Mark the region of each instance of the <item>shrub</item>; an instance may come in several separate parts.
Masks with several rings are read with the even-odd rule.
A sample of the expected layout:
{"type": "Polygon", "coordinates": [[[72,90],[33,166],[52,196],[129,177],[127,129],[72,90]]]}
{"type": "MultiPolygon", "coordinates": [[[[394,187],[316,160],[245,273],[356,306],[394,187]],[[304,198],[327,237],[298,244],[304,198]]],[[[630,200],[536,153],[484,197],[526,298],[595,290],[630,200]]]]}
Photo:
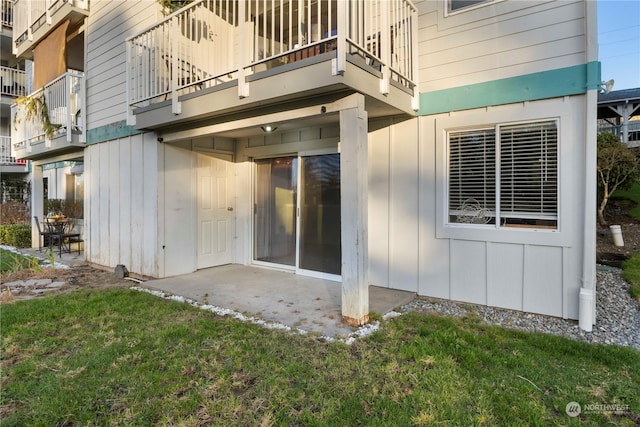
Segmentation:
{"type": "Polygon", "coordinates": [[[19,225],[14,224],[10,225],[0,225],[0,244],[21,248],[31,247],[31,227],[28,225],[19,225]]]}
{"type": "Polygon", "coordinates": [[[30,224],[30,211],[28,206],[26,203],[19,201],[9,201],[4,203],[0,204],[0,223],[4,225],[15,224],[27,225],[30,224]]]}
{"type": "Polygon", "coordinates": [[[45,200],[44,209],[44,214],[47,215],[48,213],[63,214],[69,218],[74,218],[79,219],[83,218],[83,202],[81,201],[70,200],[60,199],[49,199],[45,200]]]}

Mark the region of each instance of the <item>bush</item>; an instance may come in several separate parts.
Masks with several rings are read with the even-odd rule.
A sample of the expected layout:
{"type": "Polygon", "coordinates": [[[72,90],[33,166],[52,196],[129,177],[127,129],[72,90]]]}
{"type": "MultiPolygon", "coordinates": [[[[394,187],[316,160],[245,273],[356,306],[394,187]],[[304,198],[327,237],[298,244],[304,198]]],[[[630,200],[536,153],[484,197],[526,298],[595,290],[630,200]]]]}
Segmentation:
{"type": "Polygon", "coordinates": [[[0,220],[2,225],[16,224],[25,225],[30,224],[30,209],[26,203],[18,201],[8,201],[0,204],[0,220]]]}
{"type": "Polygon", "coordinates": [[[64,214],[66,217],[79,219],[83,218],[83,202],[81,201],[70,200],[60,199],[49,199],[44,201],[44,212],[45,216],[50,213],[59,214],[64,214]]]}
{"type": "Polygon", "coordinates": [[[31,227],[28,225],[0,225],[0,244],[11,246],[18,248],[24,248],[31,247],[31,227]]]}

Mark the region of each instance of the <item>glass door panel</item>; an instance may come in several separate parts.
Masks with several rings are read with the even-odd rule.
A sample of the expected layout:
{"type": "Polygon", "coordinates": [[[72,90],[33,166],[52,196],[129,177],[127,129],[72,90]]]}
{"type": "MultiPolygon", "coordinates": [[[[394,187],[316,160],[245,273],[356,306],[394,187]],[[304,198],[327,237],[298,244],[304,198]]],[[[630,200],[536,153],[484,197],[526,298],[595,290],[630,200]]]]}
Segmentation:
{"type": "Polygon", "coordinates": [[[309,270],[336,275],[341,275],[341,249],[340,158],[339,154],[301,157],[300,185],[301,191],[300,212],[300,228],[299,269],[309,270]]]}
{"type": "Polygon", "coordinates": [[[298,159],[294,157],[281,157],[256,161],[256,175],[254,221],[254,260],[294,266],[296,262],[296,216],[297,190],[297,165],[298,159]]]}

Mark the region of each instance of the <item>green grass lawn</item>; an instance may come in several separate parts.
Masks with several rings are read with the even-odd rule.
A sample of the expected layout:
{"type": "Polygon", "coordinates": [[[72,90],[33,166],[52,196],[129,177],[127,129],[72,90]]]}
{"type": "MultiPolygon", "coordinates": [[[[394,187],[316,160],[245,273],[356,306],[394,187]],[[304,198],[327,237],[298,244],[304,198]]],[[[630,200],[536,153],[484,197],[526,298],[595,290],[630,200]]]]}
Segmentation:
{"type": "Polygon", "coordinates": [[[351,345],[329,343],[315,337],[270,330],[213,314],[191,306],[130,290],[79,291],[1,306],[2,317],[0,422],[1,426],[52,425],[300,425],[337,426],[484,425],[535,426],[564,425],[633,425],[640,422],[640,352],[628,348],[586,344],[548,335],[524,333],[481,325],[472,319],[456,319],[409,314],[384,323],[381,330],[351,345]],[[583,404],[627,404],[629,409],[620,414],[597,412],[570,418],[564,410],[571,400],[583,404]]]}
{"type": "Polygon", "coordinates": [[[5,272],[18,270],[24,268],[29,268],[37,265],[37,260],[3,249],[0,249],[0,273],[5,272]]]}
{"type": "Polygon", "coordinates": [[[640,301],[640,254],[635,254],[623,262],[622,269],[623,267],[622,278],[630,284],[630,293],[632,297],[640,301]]]}
{"type": "MultiPolygon", "coordinates": [[[[640,254],[635,254],[626,260],[622,265],[623,271],[622,276],[631,286],[630,293],[633,298],[640,300],[640,254]]],[[[636,219],[640,219],[640,183],[634,183],[629,189],[616,191],[613,197],[620,199],[626,199],[635,205],[629,212],[629,216],[636,219]]]]}
{"type": "Polygon", "coordinates": [[[640,219],[640,182],[633,184],[629,189],[616,191],[613,195],[613,198],[630,200],[635,205],[629,212],[629,216],[636,219],[640,219]]]}

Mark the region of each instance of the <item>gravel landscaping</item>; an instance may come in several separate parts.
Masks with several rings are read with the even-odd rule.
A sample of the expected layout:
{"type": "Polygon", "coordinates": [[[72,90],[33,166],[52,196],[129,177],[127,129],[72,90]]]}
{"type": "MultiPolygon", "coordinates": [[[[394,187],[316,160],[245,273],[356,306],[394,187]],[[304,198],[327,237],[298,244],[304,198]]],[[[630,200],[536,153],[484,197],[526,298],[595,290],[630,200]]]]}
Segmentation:
{"type": "Polygon", "coordinates": [[[629,293],[629,285],[621,277],[619,269],[598,265],[597,278],[597,320],[592,332],[585,332],[580,329],[577,321],[492,307],[421,297],[402,307],[403,313],[412,311],[428,314],[432,313],[456,317],[473,316],[477,317],[487,324],[531,332],[542,332],[594,343],[614,344],[632,347],[640,351],[640,303],[632,298],[629,293]]]}

